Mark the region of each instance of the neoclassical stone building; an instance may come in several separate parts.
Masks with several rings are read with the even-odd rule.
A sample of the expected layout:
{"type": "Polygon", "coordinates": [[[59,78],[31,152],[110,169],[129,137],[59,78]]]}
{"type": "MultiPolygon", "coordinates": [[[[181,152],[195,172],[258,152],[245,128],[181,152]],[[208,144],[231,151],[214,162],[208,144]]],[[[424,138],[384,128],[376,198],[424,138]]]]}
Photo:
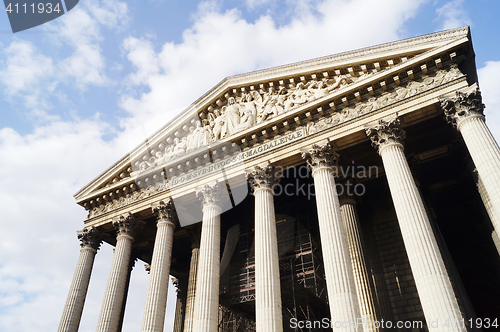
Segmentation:
{"type": "MultiPolygon", "coordinates": [[[[121,331],[129,278],[135,261],[144,261],[149,274],[141,331],[163,331],[166,310],[176,311],[174,331],[199,332],[228,331],[374,331],[482,331],[481,327],[495,326],[500,313],[500,260],[495,229],[500,228],[500,150],[485,122],[469,28],[465,27],[226,78],[169,123],[79,191],[74,197],[89,213],[79,234],[81,253],[58,331],[77,331],[97,250],[103,240],[116,247],[96,331],[121,331]],[[169,274],[177,279],[177,308],[166,308],[169,274]]],[[[132,273],[147,273],[136,268],[132,273]]]]}

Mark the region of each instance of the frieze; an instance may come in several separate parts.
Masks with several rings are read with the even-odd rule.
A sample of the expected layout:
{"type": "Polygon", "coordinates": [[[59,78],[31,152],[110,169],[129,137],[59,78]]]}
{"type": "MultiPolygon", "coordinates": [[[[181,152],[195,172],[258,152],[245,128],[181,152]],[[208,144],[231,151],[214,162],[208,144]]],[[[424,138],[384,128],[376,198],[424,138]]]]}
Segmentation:
{"type": "MultiPolygon", "coordinates": [[[[455,64],[451,64],[449,70],[441,69],[430,75],[424,75],[418,80],[409,80],[406,84],[397,86],[391,91],[386,91],[376,97],[374,96],[363,102],[359,102],[355,105],[343,108],[325,115],[315,121],[310,121],[299,127],[295,131],[246,150],[235,155],[185,174],[153,184],[112,200],[90,209],[87,219],[95,217],[153,195],[188,182],[237,163],[261,154],[283,145],[337,125],[362,115],[376,110],[458,78],[463,75],[455,64]]],[[[174,155],[158,153],[156,158],[138,161],[138,165],[145,161],[140,167],[140,171],[132,172],[132,177],[139,175],[142,171],[163,167],[166,160],[171,163],[186,153],[181,147],[175,147],[175,143],[182,142],[177,139],[172,146],[167,147],[174,155]]],[[[207,142],[208,134],[213,135],[199,121],[191,132],[197,142],[207,142]]],[[[245,112],[253,111],[253,106],[244,106],[245,112]]],[[[198,143],[190,146],[202,147],[202,143],[198,143]]],[[[252,101],[248,98],[242,103],[248,103],[252,101]]],[[[239,100],[236,107],[242,107],[239,100]]],[[[185,139],[183,144],[188,144],[189,140],[185,139]]],[[[264,107],[262,112],[266,112],[264,107]]],[[[271,107],[269,112],[273,112],[271,107]]],[[[189,152],[194,151],[190,148],[189,152]]]]}
{"type": "Polygon", "coordinates": [[[260,145],[234,155],[228,158],[218,161],[194,171],[172,178],[169,182],[169,187],[172,188],[209,174],[216,172],[224,168],[227,168],[241,162],[267,152],[276,148],[290,143],[303,138],[306,132],[304,127],[298,127],[295,131],[260,145]]]}

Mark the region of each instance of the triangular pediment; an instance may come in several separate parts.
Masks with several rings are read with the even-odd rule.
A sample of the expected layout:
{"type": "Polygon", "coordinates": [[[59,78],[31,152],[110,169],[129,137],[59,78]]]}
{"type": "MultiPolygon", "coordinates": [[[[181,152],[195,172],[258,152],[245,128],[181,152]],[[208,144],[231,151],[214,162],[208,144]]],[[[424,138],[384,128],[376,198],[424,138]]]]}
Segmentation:
{"type": "Polygon", "coordinates": [[[207,156],[204,152],[219,146],[221,151],[231,150],[231,146],[245,147],[252,141],[267,138],[268,134],[286,129],[287,123],[294,122],[319,129],[315,121],[321,121],[325,113],[338,113],[338,120],[328,116],[329,125],[345,120],[350,111],[367,112],[382,105],[386,90],[399,95],[394,98],[404,98],[410,95],[410,90],[419,91],[426,85],[433,86],[444,83],[463,74],[455,66],[465,59],[470,40],[468,27],[460,28],[320,58],[230,77],[223,80],[128,155],[116,163],[75,195],[76,201],[90,210],[106,205],[120,197],[122,201],[127,201],[125,197],[136,190],[137,182],[143,181],[144,174],[152,174],[151,183],[156,183],[154,191],[166,190],[168,185],[157,179],[186,172],[186,165],[192,165],[193,169],[201,166],[207,156]],[[403,97],[398,87],[403,85],[406,89],[403,97]],[[420,81],[408,83],[418,76],[420,81]],[[377,105],[376,96],[382,96],[377,105]]]}

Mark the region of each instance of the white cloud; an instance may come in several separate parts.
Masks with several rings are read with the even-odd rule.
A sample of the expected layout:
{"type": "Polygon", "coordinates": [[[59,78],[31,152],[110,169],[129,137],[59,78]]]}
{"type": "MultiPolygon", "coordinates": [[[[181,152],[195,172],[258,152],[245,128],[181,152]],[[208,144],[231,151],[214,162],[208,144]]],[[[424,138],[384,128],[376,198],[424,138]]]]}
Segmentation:
{"type": "Polygon", "coordinates": [[[74,78],[75,82],[80,89],[84,89],[88,84],[92,84],[100,86],[106,84],[108,80],[103,72],[105,65],[105,61],[101,53],[100,47],[96,44],[87,43],[89,44],[82,43],[76,46],[74,53],[68,58],[64,59],[61,63],[64,75],[74,78]]]}
{"type": "Polygon", "coordinates": [[[250,9],[254,9],[259,6],[270,3],[272,1],[268,0],[245,0],[245,2],[246,6],[250,9]]]}
{"type": "Polygon", "coordinates": [[[463,9],[463,0],[454,0],[447,3],[443,6],[436,10],[438,16],[435,20],[441,22],[440,29],[438,30],[443,30],[455,28],[467,25],[471,25],[471,21],[466,10],[463,9]]]}
{"type": "Polygon", "coordinates": [[[2,64],[3,70],[0,71],[0,81],[4,87],[4,92],[9,100],[12,101],[19,97],[22,99],[25,106],[33,111],[32,116],[45,115],[45,110],[49,108],[49,104],[45,95],[53,90],[55,84],[47,85],[47,81],[51,78],[54,72],[54,68],[52,59],[39,53],[38,49],[30,42],[19,40],[14,40],[9,46],[3,49],[3,55],[6,59],[2,64]]]}
{"type": "Polygon", "coordinates": [[[83,121],[73,122],[55,121],[39,127],[31,134],[22,136],[11,128],[0,129],[0,209],[2,213],[2,221],[0,230],[0,285],[6,283],[13,287],[0,287],[0,297],[10,299],[0,305],[0,331],[47,331],[54,330],[60,317],[54,314],[54,308],[61,308],[67,293],[60,285],[69,285],[78,254],[78,242],[75,235],[75,230],[81,228],[86,212],[77,206],[71,195],[96,174],[96,167],[104,168],[120,156],[120,149],[115,144],[102,142],[101,137],[111,128],[97,119],[83,121]],[[26,312],[30,313],[30,319],[26,319],[26,312]],[[90,158],[91,154],[100,158],[90,158]]]}
{"type": "Polygon", "coordinates": [[[117,0],[104,0],[100,1],[94,0],[89,1],[85,1],[85,5],[95,19],[101,24],[106,26],[110,28],[121,30],[128,26],[130,19],[128,7],[125,2],[121,2],[117,0]]]}
{"type": "Polygon", "coordinates": [[[31,43],[20,40],[14,40],[8,47],[3,50],[4,55],[7,59],[5,69],[0,74],[0,79],[6,87],[7,94],[15,94],[22,91],[26,92],[32,90],[42,81],[48,76],[52,76],[53,68],[52,59],[39,54],[35,46],[31,43]]]}
{"type": "Polygon", "coordinates": [[[74,51],[72,55],[61,62],[62,74],[63,78],[69,77],[73,78],[80,89],[84,89],[89,84],[104,85],[107,80],[103,72],[105,65],[105,61],[100,49],[99,42],[102,38],[97,20],[92,17],[86,10],[80,7],[76,7],[66,15],[60,19],[59,33],[58,38],[60,38],[73,47],[74,51]]]}
{"type": "Polygon", "coordinates": [[[103,36],[101,30],[102,26],[119,31],[123,30],[129,24],[130,18],[127,3],[116,0],[91,0],[85,2],[82,6],[78,6],[68,13],[56,21],[58,34],[57,39],[58,43],[62,40],[74,50],[71,56],[61,61],[61,65],[62,73],[58,73],[62,79],[72,78],[79,89],[84,89],[89,85],[95,85],[102,86],[110,83],[104,72],[106,66],[105,61],[100,44],[103,40],[103,36]]]}
{"type": "Polygon", "coordinates": [[[484,67],[483,67],[478,70],[479,82],[483,100],[486,107],[485,110],[486,120],[489,127],[498,143],[500,140],[500,96],[497,91],[500,91],[500,61],[487,61],[484,67]]]}
{"type": "Polygon", "coordinates": [[[150,40],[142,39],[138,39],[133,37],[129,37],[123,41],[123,47],[126,53],[128,60],[137,68],[136,72],[129,75],[129,78],[132,84],[147,84],[149,79],[158,74],[160,70],[158,57],[154,50],[154,47],[150,40]]]}

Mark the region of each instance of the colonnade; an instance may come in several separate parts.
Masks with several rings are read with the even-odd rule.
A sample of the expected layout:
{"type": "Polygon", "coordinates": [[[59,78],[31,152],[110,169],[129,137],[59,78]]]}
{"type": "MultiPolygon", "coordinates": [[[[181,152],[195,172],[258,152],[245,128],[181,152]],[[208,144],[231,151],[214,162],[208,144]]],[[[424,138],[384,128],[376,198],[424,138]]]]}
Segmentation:
{"type": "MultiPolygon", "coordinates": [[[[314,180],[320,236],[331,317],[334,322],[348,322],[343,331],[378,331],[374,328],[355,324],[361,319],[374,322],[378,319],[363,252],[355,201],[352,197],[338,197],[335,182],[338,155],[331,141],[322,144],[314,145],[302,155],[311,171],[314,180]]],[[[404,153],[405,133],[398,115],[390,120],[380,120],[377,124],[366,128],[366,134],[381,157],[409,261],[426,321],[460,322],[463,318],[424,206],[404,153]]],[[[184,332],[218,332],[221,219],[222,208],[230,196],[224,183],[202,186],[196,193],[202,202],[203,220],[201,226],[201,239],[193,243],[185,309],[184,332]]],[[[281,294],[273,187],[281,178],[272,165],[253,168],[247,175],[255,196],[255,241],[256,327],[259,332],[283,331],[281,294]]],[[[480,176],[483,194],[488,195],[489,211],[500,211],[500,150],[484,122],[479,91],[472,89],[442,101],[442,107],[448,120],[461,132],[480,176]]],[[[176,211],[170,198],[153,207],[158,221],[141,331],[163,331],[176,211]]],[[[131,214],[113,221],[117,234],[117,243],[96,331],[117,332],[134,234],[143,224],[131,214]]],[[[93,227],[77,233],[82,242],[81,254],[58,331],[77,331],[82,311],[95,254],[101,241],[98,231],[93,227]]],[[[450,325],[446,331],[466,331],[460,324],[450,325]]],[[[491,218],[497,231],[499,218],[491,218]]],[[[438,331],[439,327],[428,326],[430,331],[438,331]]]]}

